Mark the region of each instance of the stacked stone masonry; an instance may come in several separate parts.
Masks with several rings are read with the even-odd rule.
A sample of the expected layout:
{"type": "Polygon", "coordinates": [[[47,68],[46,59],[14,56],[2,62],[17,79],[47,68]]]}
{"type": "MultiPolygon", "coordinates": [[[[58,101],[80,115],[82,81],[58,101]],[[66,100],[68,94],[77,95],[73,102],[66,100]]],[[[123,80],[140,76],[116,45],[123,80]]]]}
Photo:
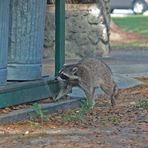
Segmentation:
{"type": "MultiPolygon", "coordinates": [[[[97,4],[66,4],[66,9],[65,36],[65,48],[66,58],[82,57],[87,56],[95,56],[93,55],[100,56],[107,56],[110,50],[109,37],[109,26],[110,22],[109,7],[109,0],[98,0],[97,4]]],[[[46,17],[45,29],[44,50],[44,58],[50,58],[54,56],[55,42],[55,22],[54,9],[54,5],[49,5],[47,6],[46,17]]]]}

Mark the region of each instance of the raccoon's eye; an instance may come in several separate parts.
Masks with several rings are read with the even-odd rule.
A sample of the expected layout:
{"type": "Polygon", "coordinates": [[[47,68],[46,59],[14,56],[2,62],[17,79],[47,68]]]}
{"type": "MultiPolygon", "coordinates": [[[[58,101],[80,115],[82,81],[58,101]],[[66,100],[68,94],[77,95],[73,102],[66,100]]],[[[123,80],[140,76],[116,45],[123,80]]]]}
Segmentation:
{"type": "Polygon", "coordinates": [[[77,76],[79,75],[75,72],[74,75],[77,76]]]}
{"type": "Polygon", "coordinates": [[[78,68],[76,67],[75,66],[72,70],[72,74],[77,76],[77,74],[78,68]]]}
{"type": "Polygon", "coordinates": [[[62,79],[68,80],[70,78],[63,73],[61,73],[60,76],[61,80],[62,79]]]}

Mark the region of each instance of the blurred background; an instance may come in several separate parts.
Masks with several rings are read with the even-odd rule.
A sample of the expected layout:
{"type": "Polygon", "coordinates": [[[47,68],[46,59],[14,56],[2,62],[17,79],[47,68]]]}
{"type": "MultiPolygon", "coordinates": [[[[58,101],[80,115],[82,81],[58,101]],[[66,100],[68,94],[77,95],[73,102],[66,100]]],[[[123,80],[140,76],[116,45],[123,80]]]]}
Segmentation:
{"type": "MultiPolygon", "coordinates": [[[[111,54],[115,51],[126,51],[125,55],[129,51],[133,51],[134,50],[141,54],[145,54],[148,49],[148,0],[101,0],[65,0],[66,6],[66,22],[65,26],[66,34],[65,48],[66,52],[66,59],[71,59],[80,58],[84,56],[94,54],[98,56],[104,56],[108,55],[111,50],[111,54]],[[100,6],[95,7],[93,6],[101,2],[107,7],[101,12],[105,12],[107,17],[106,16],[101,24],[100,22],[102,18],[98,17],[100,13],[99,9],[96,9],[100,6]],[[103,29],[99,29],[96,35],[96,28],[100,28],[99,27],[103,29]],[[105,31],[106,35],[100,36],[101,33],[102,35],[105,31]],[[107,14],[109,12],[110,16],[107,14]],[[91,44],[90,46],[89,41],[91,44]]],[[[48,19],[54,18],[54,11],[52,13],[51,11],[54,6],[55,0],[48,0],[47,12],[46,21],[45,42],[44,59],[53,59],[54,55],[54,19],[52,21],[48,19]],[[52,36],[48,37],[50,33],[52,36]]]]}

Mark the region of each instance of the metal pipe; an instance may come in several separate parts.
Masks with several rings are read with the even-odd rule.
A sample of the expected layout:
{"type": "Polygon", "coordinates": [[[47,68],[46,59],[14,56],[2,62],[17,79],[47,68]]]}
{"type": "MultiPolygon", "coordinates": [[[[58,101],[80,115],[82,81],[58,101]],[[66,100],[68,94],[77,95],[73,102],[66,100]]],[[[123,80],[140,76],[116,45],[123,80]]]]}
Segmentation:
{"type": "Polygon", "coordinates": [[[65,62],[65,0],[55,0],[55,24],[56,28],[55,33],[55,75],[56,77],[58,73],[61,68],[65,62]]]}

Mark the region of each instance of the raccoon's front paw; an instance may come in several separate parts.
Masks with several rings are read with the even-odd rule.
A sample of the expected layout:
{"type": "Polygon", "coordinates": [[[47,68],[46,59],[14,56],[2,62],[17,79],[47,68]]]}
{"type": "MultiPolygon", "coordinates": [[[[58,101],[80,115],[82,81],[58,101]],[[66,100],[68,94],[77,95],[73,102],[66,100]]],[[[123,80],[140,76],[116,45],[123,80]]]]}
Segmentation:
{"type": "Polygon", "coordinates": [[[53,99],[51,100],[56,101],[60,99],[55,96],[51,98],[53,99]]]}
{"type": "Polygon", "coordinates": [[[58,96],[54,97],[53,96],[53,101],[64,100],[70,99],[70,97],[67,93],[66,95],[59,97],[58,96]]]}

